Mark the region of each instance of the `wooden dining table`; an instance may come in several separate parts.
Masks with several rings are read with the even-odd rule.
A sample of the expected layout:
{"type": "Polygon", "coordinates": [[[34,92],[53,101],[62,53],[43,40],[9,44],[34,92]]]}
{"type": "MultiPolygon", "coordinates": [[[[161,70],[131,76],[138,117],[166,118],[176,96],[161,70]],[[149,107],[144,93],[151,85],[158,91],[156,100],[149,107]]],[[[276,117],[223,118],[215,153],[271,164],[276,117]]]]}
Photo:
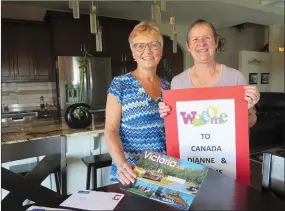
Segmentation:
{"type": "MultiPolygon", "coordinates": [[[[265,192],[256,189],[250,186],[244,184],[232,178],[226,176],[210,169],[208,173],[189,210],[263,210],[278,211],[285,210],[285,202],[265,192]]],[[[154,210],[158,211],[163,210],[179,210],[171,206],[145,198],[129,192],[123,189],[121,184],[117,183],[96,189],[96,191],[115,192],[126,194],[124,197],[116,207],[115,210],[154,210]]],[[[51,207],[57,207],[69,196],[67,196],[49,205],[51,207]]]]}

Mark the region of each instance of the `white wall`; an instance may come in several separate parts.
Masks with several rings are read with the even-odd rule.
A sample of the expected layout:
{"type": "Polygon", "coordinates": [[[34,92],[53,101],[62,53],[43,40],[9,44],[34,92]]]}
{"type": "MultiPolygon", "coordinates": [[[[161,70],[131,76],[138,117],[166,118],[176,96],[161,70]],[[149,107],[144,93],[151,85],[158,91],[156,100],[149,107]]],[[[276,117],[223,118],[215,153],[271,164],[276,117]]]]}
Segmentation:
{"type": "Polygon", "coordinates": [[[284,53],[272,53],[272,68],[271,72],[272,72],[270,80],[271,80],[270,87],[270,91],[273,92],[285,92],[285,88],[284,81],[285,78],[284,73],[284,53]]]}
{"type": "Polygon", "coordinates": [[[238,59],[239,51],[243,50],[246,51],[260,51],[266,44],[266,40],[269,38],[266,38],[266,33],[267,27],[258,25],[250,24],[246,25],[245,24],[244,34],[238,32],[236,28],[234,27],[219,30],[216,32],[220,34],[226,39],[226,43],[225,45],[226,51],[224,51],[220,54],[217,54],[216,57],[217,61],[233,68],[238,69],[239,65],[238,59]]]}
{"type": "Polygon", "coordinates": [[[239,69],[244,75],[248,83],[249,81],[249,73],[257,73],[258,79],[257,84],[253,84],[262,92],[284,92],[284,53],[272,53],[266,52],[246,51],[239,51],[239,69]],[[261,84],[261,73],[269,73],[269,84],[261,84]],[[262,62],[259,64],[252,64],[249,62],[255,59],[262,62]]]}

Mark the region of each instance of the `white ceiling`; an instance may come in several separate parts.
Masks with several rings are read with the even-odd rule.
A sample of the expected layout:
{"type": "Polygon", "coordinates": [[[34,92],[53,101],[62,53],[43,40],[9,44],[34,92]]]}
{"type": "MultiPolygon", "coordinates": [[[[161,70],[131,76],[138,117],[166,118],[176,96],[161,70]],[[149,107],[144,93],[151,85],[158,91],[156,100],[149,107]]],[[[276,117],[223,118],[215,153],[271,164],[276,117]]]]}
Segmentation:
{"type": "MultiPolygon", "coordinates": [[[[167,11],[162,13],[162,19],[165,24],[169,21],[169,16],[174,15],[176,19],[176,23],[189,25],[194,19],[203,18],[212,22],[217,29],[233,26],[246,22],[264,25],[284,25],[284,1],[257,1],[253,2],[245,1],[203,1],[171,1],[167,2],[167,11]]],[[[153,1],[95,1],[98,3],[99,15],[113,17],[138,20],[150,20],[151,16],[151,11],[150,6],[153,1]]],[[[25,6],[30,6],[43,9],[66,11],[72,11],[68,7],[68,1],[21,1],[17,2],[13,1],[7,2],[2,2],[2,10],[5,9],[5,4],[15,4],[25,6]]],[[[80,12],[87,13],[90,5],[92,1],[80,1],[80,12]]]]}

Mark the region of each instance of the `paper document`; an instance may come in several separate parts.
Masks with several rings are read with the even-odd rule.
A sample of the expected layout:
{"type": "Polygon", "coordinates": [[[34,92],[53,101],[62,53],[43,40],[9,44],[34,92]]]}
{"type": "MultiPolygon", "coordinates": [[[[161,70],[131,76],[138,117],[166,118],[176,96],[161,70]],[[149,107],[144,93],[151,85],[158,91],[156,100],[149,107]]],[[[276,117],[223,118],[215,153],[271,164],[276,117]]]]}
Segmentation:
{"type": "Polygon", "coordinates": [[[32,206],[28,208],[27,211],[48,211],[52,210],[57,211],[67,211],[67,209],[54,208],[48,207],[34,206],[32,206]]]}
{"type": "Polygon", "coordinates": [[[65,207],[81,209],[88,210],[113,210],[121,200],[124,196],[124,194],[111,192],[105,192],[95,191],[86,190],[82,191],[78,191],[78,192],[73,194],[67,199],[64,202],[60,204],[60,206],[65,207]]]}

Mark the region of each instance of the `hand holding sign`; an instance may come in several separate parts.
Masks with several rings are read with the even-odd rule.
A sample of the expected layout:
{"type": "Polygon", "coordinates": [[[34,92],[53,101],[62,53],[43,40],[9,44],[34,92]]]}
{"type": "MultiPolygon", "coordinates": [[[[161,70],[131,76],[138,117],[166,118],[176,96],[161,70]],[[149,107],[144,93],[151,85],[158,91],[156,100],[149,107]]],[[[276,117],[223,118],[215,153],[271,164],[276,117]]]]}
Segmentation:
{"type": "Polygon", "coordinates": [[[167,115],[170,110],[171,110],[170,107],[163,102],[159,102],[158,106],[159,104],[159,109],[160,117],[162,117],[162,118],[167,115]]]}

